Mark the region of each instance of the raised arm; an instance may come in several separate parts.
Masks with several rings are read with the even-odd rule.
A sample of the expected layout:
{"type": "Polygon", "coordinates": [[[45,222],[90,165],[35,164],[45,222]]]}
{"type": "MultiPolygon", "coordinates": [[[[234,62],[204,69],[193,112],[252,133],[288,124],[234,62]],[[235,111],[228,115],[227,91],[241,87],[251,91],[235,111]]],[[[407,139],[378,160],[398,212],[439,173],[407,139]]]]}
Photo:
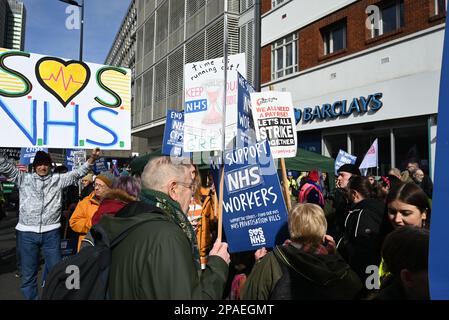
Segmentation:
{"type": "Polygon", "coordinates": [[[24,173],[17,169],[17,168],[10,160],[6,155],[1,152],[0,153],[0,174],[2,174],[6,176],[9,180],[17,185],[20,185],[24,175],[24,173]]]}
{"type": "Polygon", "coordinates": [[[80,179],[88,173],[92,166],[99,157],[100,155],[100,148],[97,148],[92,151],[91,155],[87,161],[86,163],[85,163],[80,167],[67,173],[61,175],[61,187],[63,188],[74,184],[80,179]]]}

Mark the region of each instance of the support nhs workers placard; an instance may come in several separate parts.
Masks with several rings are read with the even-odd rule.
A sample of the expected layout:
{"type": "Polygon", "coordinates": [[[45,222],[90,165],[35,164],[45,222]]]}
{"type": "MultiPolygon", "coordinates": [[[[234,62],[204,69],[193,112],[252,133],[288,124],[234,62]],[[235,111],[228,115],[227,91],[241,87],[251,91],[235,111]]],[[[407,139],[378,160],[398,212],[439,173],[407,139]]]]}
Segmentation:
{"type": "Polygon", "coordinates": [[[449,256],[447,248],[447,236],[449,224],[449,217],[447,208],[449,195],[449,122],[449,38],[448,17],[446,17],[446,28],[444,44],[443,61],[441,75],[438,117],[438,121],[436,149],[435,174],[432,208],[432,214],[430,224],[429,270],[429,279],[430,295],[432,300],[449,300],[449,256]]]}
{"type": "Polygon", "coordinates": [[[189,157],[191,153],[183,154],[184,132],[184,113],[173,110],[167,110],[167,114],[162,147],[162,154],[169,155],[177,157],[184,156],[189,157]]]}
{"type": "Polygon", "coordinates": [[[237,100],[238,105],[237,110],[238,114],[237,131],[237,137],[236,144],[237,148],[240,148],[256,142],[256,136],[254,126],[254,122],[251,110],[251,103],[250,94],[256,91],[254,89],[251,85],[239,72],[238,75],[237,100]]]}
{"type": "Polygon", "coordinates": [[[225,153],[223,211],[223,224],[230,252],[237,252],[253,250],[263,247],[269,248],[283,242],[289,236],[285,233],[287,222],[287,210],[282,195],[281,188],[269,145],[267,141],[265,141],[231,151],[225,153]]]}

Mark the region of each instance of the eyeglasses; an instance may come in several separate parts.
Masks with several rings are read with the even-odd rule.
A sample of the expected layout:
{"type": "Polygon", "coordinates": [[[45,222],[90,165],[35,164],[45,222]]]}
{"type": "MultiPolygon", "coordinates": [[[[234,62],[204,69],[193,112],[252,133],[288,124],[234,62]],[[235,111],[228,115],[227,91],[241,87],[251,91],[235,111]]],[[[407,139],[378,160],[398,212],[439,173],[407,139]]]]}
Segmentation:
{"type": "Polygon", "coordinates": [[[196,190],[196,184],[197,183],[193,182],[190,184],[189,184],[183,182],[177,181],[175,182],[185,187],[190,189],[192,192],[193,194],[196,190]]]}
{"type": "Polygon", "coordinates": [[[95,183],[94,185],[94,189],[95,188],[103,189],[107,187],[106,185],[103,185],[95,183]]]}

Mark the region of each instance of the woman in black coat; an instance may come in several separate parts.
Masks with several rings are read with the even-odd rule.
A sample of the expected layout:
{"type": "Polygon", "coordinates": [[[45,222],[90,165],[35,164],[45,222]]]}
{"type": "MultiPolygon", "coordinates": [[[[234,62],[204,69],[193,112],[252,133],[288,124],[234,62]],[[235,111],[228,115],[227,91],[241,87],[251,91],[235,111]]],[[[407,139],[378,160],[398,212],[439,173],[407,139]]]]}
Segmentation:
{"type": "Polygon", "coordinates": [[[384,206],[383,202],[376,198],[375,190],[366,177],[358,176],[354,176],[350,178],[348,186],[348,197],[351,203],[351,209],[346,217],[344,235],[338,244],[338,250],[346,260],[351,267],[358,275],[364,284],[368,274],[366,272],[366,268],[371,265],[379,265],[381,258],[380,252],[381,248],[380,228],[382,223],[384,211],[384,206]]]}

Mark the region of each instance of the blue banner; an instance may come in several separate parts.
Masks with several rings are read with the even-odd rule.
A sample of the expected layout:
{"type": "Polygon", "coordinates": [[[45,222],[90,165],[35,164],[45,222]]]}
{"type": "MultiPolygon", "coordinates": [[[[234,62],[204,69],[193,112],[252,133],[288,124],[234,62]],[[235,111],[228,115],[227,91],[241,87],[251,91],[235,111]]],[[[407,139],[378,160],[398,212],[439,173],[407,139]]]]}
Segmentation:
{"type": "Polygon", "coordinates": [[[438,119],[438,126],[436,144],[436,153],[434,186],[433,193],[429,256],[429,283],[431,299],[436,300],[449,300],[449,255],[447,249],[447,235],[449,223],[449,217],[447,209],[449,193],[449,120],[449,40],[448,16],[446,17],[446,26],[440,88],[438,119]]]}
{"type": "Polygon", "coordinates": [[[337,172],[340,167],[345,164],[355,164],[357,157],[346,152],[340,149],[335,161],[335,173],[336,177],[338,174],[337,172]]]}
{"type": "Polygon", "coordinates": [[[231,151],[225,153],[223,212],[223,224],[230,252],[237,252],[253,250],[263,247],[269,248],[281,243],[288,238],[287,227],[287,211],[282,194],[278,177],[268,142],[266,141],[231,151]]]}
{"type": "Polygon", "coordinates": [[[93,169],[93,171],[97,174],[104,171],[108,171],[108,167],[106,159],[104,157],[100,157],[102,158],[97,159],[94,164],[93,169]]]}
{"type": "Polygon", "coordinates": [[[20,159],[19,163],[24,165],[28,165],[33,163],[35,155],[37,152],[38,151],[44,151],[48,153],[48,148],[34,147],[30,147],[26,148],[21,148],[20,159]]]}
{"type": "Polygon", "coordinates": [[[167,110],[167,115],[165,128],[164,133],[162,149],[162,155],[169,155],[177,157],[190,157],[190,153],[184,152],[183,147],[184,139],[183,141],[184,133],[184,113],[173,110],[167,110]]]}
{"type": "Polygon", "coordinates": [[[256,92],[251,85],[239,72],[238,75],[238,86],[237,101],[238,105],[237,108],[238,112],[237,131],[237,139],[236,144],[238,149],[248,145],[256,142],[256,137],[254,127],[254,121],[252,116],[251,107],[250,93],[256,92]]]}

